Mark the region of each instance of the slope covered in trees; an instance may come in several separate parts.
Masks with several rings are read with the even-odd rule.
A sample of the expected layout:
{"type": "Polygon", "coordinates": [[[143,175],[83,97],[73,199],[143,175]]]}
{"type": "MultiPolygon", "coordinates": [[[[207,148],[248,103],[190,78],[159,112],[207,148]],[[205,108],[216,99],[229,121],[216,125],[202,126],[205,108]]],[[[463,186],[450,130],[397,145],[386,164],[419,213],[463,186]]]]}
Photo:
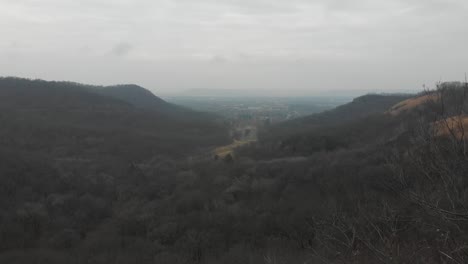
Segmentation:
{"type": "Polygon", "coordinates": [[[297,119],[282,123],[269,129],[268,134],[275,134],[275,132],[283,136],[298,133],[305,133],[315,128],[319,128],[325,126],[330,126],[342,124],[354,121],[374,115],[379,115],[383,113],[392,106],[402,101],[411,97],[411,95],[385,95],[371,94],[356,98],[351,102],[331,110],[297,119]]]}
{"type": "MultiPolygon", "coordinates": [[[[300,124],[293,127],[294,133],[279,133],[276,127],[264,131],[263,138],[258,144],[240,149],[235,159],[215,161],[209,158],[190,159],[150,154],[137,162],[121,159],[103,159],[92,165],[86,159],[56,160],[49,153],[50,140],[35,152],[25,151],[29,145],[16,141],[0,151],[0,205],[0,263],[171,263],[449,263],[466,263],[468,259],[467,243],[468,239],[468,178],[467,144],[461,135],[465,124],[457,125],[457,120],[463,121],[468,109],[468,87],[449,84],[431,92],[439,98],[393,116],[387,111],[407,98],[371,96],[323,114],[296,121],[300,124]],[[305,120],[323,120],[313,125],[303,125],[305,120]],[[297,142],[294,135],[301,135],[297,142]],[[355,108],[355,115],[349,113],[355,108]]],[[[112,112],[126,108],[142,113],[121,101],[106,101],[112,112]]],[[[118,150],[99,146],[98,153],[114,156],[118,150]]],[[[34,131],[39,124],[28,122],[28,128],[34,131]]],[[[101,123],[97,122],[91,126],[99,132],[101,123]]],[[[9,123],[9,129],[17,129],[9,123]]]]}
{"type": "Polygon", "coordinates": [[[173,118],[183,119],[186,121],[199,122],[203,122],[203,119],[215,118],[214,116],[207,113],[198,112],[167,102],[163,100],[144,88],[137,85],[113,85],[115,86],[97,87],[89,86],[88,89],[92,92],[96,92],[99,94],[120,100],[128,103],[138,108],[163,114],[173,118]]]}
{"type": "Polygon", "coordinates": [[[51,82],[3,77],[0,81],[0,119],[2,126],[0,130],[0,147],[4,150],[27,152],[49,157],[56,160],[89,162],[101,166],[105,164],[119,164],[118,160],[129,162],[137,162],[157,155],[172,156],[184,156],[193,154],[224,143],[228,141],[227,129],[216,117],[186,110],[182,116],[178,107],[165,102],[142,88],[137,88],[138,92],[153,103],[149,105],[137,105],[132,88],[119,87],[121,96],[117,98],[101,92],[101,89],[112,89],[62,82],[51,82]]]}
{"type": "Polygon", "coordinates": [[[386,113],[389,108],[398,103],[411,97],[410,95],[367,95],[356,98],[351,102],[331,110],[282,123],[271,126],[260,133],[259,140],[262,147],[257,149],[265,151],[257,155],[275,157],[308,155],[318,151],[329,151],[365,143],[370,143],[377,140],[384,140],[395,135],[403,118],[393,118],[386,113]]]}

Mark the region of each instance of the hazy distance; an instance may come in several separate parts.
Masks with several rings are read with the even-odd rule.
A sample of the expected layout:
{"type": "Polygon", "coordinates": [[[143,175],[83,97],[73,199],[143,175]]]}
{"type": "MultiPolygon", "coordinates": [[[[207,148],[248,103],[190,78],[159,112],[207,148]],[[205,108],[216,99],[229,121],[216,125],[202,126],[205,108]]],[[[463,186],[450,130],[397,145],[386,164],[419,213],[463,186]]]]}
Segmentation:
{"type": "Polygon", "coordinates": [[[277,0],[201,0],[197,1],[181,0],[40,0],[0,0],[0,75],[73,81],[96,84],[135,83],[144,86],[158,94],[176,94],[195,89],[220,89],[253,91],[270,95],[309,95],[349,91],[413,91],[421,89],[423,83],[433,86],[437,81],[462,80],[468,68],[468,53],[465,46],[468,41],[468,24],[466,20],[468,0],[350,0],[346,1],[304,0],[281,1],[277,0]]]}

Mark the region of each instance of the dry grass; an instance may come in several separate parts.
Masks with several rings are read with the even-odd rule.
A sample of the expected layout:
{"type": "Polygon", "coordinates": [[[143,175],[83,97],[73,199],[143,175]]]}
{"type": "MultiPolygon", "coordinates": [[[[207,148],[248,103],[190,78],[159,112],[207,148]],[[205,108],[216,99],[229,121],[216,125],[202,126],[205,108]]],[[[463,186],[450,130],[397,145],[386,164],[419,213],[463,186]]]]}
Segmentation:
{"type": "Polygon", "coordinates": [[[436,101],[439,99],[439,95],[438,95],[434,93],[425,95],[409,99],[408,99],[397,104],[391,108],[386,112],[394,116],[400,115],[402,113],[416,108],[428,102],[432,101],[436,101]]]}
{"type": "Polygon", "coordinates": [[[213,152],[213,154],[219,156],[217,157],[223,158],[229,155],[230,153],[232,156],[235,149],[245,145],[247,145],[253,142],[255,142],[255,140],[237,140],[235,141],[229,145],[224,146],[216,148],[213,152]]]}
{"type": "Polygon", "coordinates": [[[466,116],[455,116],[439,121],[435,123],[435,128],[437,132],[437,135],[442,136],[453,136],[459,138],[460,140],[462,136],[463,137],[468,140],[468,116],[464,115],[466,116]]]}

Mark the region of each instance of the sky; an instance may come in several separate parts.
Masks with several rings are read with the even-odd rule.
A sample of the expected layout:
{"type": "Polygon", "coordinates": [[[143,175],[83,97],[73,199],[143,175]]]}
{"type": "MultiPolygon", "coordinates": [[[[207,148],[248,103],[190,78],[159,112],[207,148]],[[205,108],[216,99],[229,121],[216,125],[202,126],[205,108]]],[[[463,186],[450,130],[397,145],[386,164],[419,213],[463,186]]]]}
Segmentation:
{"type": "Polygon", "coordinates": [[[194,89],[226,89],[280,96],[369,91],[384,92],[421,90],[423,83],[430,87],[441,81],[463,80],[468,68],[468,0],[0,0],[0,76],[13,76],[51,80],[64,80],[103,85],[127,83],[139,84],[158,94],[177,94],[194,89]]]}

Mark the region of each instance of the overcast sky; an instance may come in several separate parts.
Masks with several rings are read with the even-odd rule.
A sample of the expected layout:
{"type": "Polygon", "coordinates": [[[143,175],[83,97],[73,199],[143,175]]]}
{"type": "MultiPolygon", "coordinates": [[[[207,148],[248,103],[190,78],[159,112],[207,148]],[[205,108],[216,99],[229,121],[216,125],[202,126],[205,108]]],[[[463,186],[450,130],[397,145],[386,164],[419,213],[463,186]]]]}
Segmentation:
{"type": "Polygon", "coordinates": [[[468,0],[0,0],[0,75],[39,78],[50,80],[67,80],[96,84],[136,83],[151,89],[157,94],[169,94],[195,88],[252,90],[284,95],[311,94],[324,91],[362,90],[391,91],[420,89],[423,83],[434,85],[437,81],[462,80],[468,68],[468,0]]]}

